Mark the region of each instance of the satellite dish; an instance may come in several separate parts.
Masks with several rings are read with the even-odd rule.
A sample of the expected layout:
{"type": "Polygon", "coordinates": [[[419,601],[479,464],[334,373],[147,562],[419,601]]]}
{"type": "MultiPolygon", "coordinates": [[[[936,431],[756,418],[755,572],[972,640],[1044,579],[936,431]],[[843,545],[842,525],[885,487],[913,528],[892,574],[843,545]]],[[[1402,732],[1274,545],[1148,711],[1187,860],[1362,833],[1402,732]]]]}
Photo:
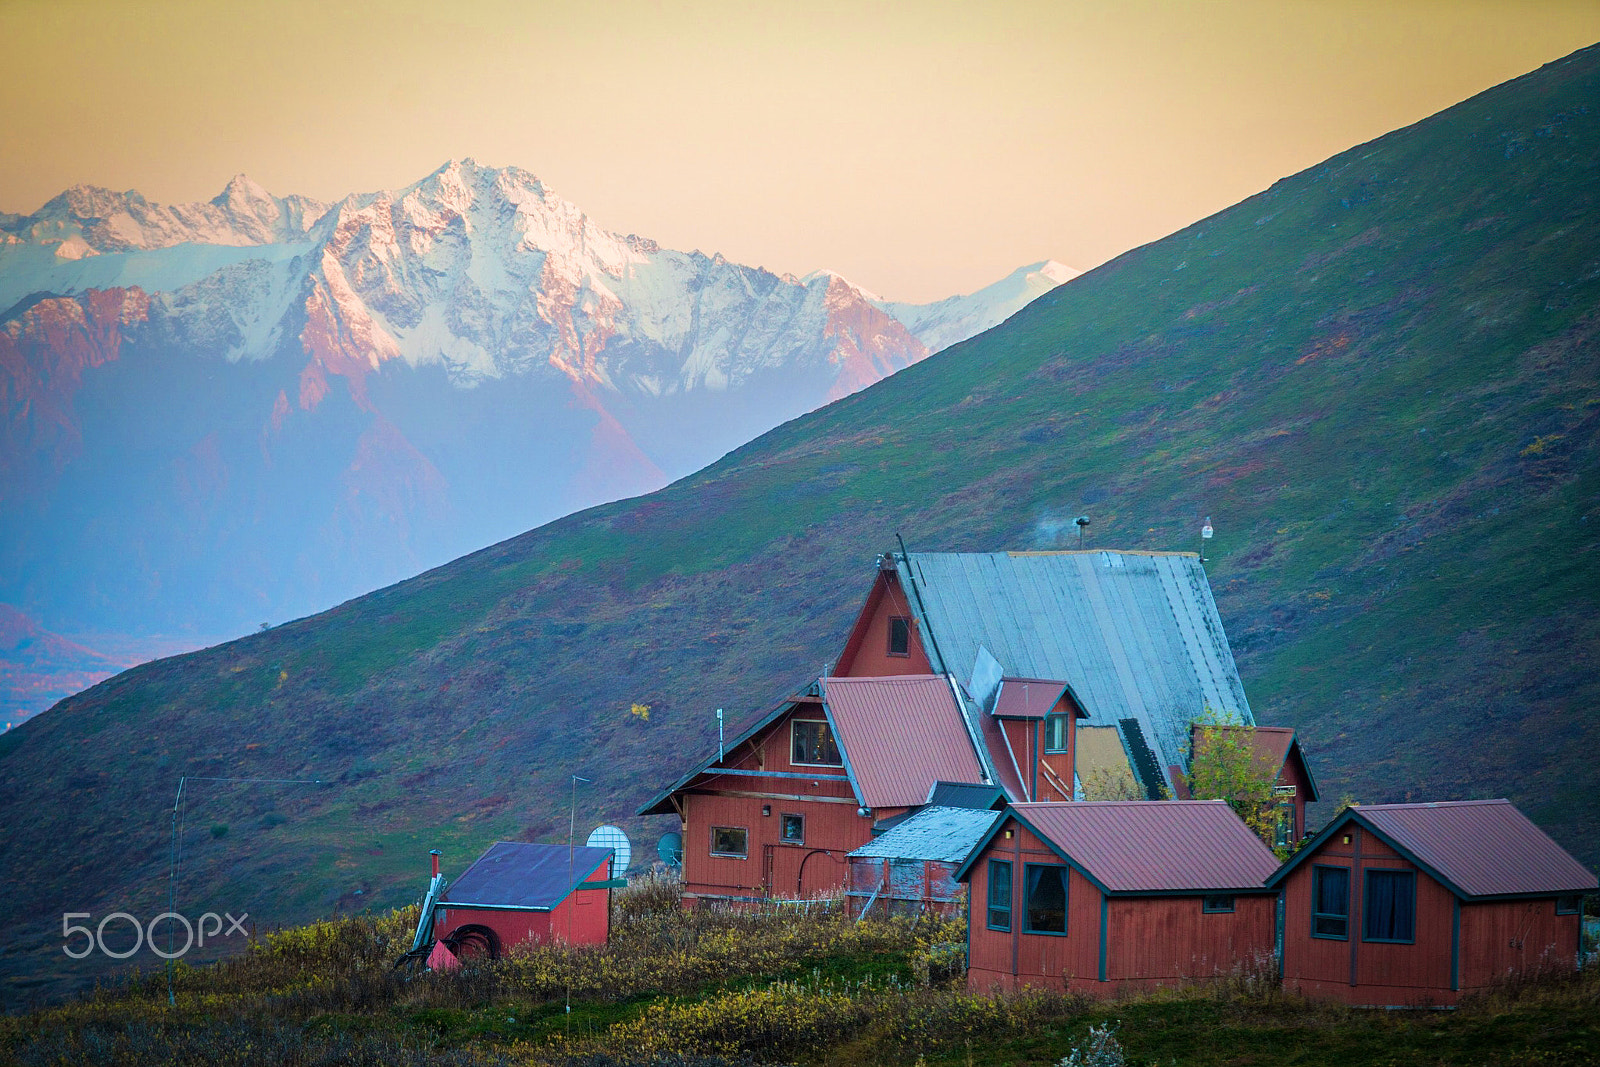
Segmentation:
{"type": "Polygon", "coordinates": [[[681,866],[683,855],[683,839],[681,833],[674,831],[669,831],[660,838],[657,848],[658,855],[661,861],[672,868],[681,866]]]}
{"type": "Polygon", "coordinates": [[[610,849],[614,851],[612,870],[613,877],[619,877],[628,869],[631,859],[631,845],[624,831],[617,826],[606,824],[598,827],[590,833],[586,843],[588,847],[610,849]]]}

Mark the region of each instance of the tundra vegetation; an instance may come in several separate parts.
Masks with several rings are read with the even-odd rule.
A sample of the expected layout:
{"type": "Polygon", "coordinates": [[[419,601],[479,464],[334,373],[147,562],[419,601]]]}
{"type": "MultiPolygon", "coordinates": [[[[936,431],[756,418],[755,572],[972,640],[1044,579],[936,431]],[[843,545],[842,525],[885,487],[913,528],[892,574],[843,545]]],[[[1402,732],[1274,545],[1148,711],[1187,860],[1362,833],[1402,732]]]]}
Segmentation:
{"type": "Polygon", "coordinates": [[[1060,993],[983,994],[966,991],[962,968],[963,923],[936,919],[852,921],[836,909],[804,911],[780,904],[746,910],[683,910],[674,883],[647,877],[616,896],[612,940],[603,947],[536,946],[448,973],[407,973],[393,967],[413,933],[416,908],[322,922],[262,936],[236,957],[203,968],[177,964],[170,977],[176,1004],[169,1007],[167,972],[146,973],[58,1006],[0,1018],[0,1060],[34,1067],[83,1063],[196,1067],[320,1067],[335,1064],[461,1067],[508,1064],[562,1067],[752,1067],[759,1064],[1051,1065],[1063,1062],[1204,1065],[1284,1063],[1590,1064],[1600,1043],[1600,970],[1544,977],[1506,987],[1449,1012],[1364,1011],[1306,1001],[1277,990],[1269,967],[1251,967],[1211,984],[1100,1003],[1060,993]]]}

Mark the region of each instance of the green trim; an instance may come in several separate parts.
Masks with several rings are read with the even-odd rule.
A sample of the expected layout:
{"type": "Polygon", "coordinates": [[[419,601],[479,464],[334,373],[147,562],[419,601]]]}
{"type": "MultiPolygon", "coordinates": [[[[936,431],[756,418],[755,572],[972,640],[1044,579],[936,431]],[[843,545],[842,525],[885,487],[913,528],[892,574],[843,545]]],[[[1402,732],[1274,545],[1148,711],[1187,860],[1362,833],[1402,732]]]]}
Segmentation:
{"type": "Polygon", "coordinates": [[[1314,864],[1311,890],[1310,933],[1312,938],[1317,939],[1348,941],[1350,937],[1351,910],[1352,868],[1343,866],[1328,864],[1314,864]],[[1319,913],[1316,909],[1318,871],[1325,870],[1338,871],[1344,874],[1346,881],[1346,911],[1342,916],[1336,913],[1319,913]],[[1316,921],[1320,918],[1336,919],[1341,917],[1345,924],[1345,933],[1341,935],[1318,933],[1316,921]]]}
{"type": "Polygon", "coordinates": [[[985,905],[985,924],[987,929],[1010,933],[1014,922],[1015,904],[1015,876],[1012,860],[989,859],[987,869],[985,905]],[[1008,890],[1008,903],[1004,909],[1008,920],[1005,926],[995,925],[992,921],[992,912],[999,909],[993,902],[993,888],[996,883],[995,870],[996,866],[1003,866],[1006,870],[1005,882],[1008,890]]]}
{"type": "Polygon", "coordinates": [[[1459,991],[1460,985],[1459,975],[1460,967],[1460,920],[1461,900],[1453,899],[1452,929],[1451,942],[1451,991],[1459,991]]]}
{"type": "Polygon", "coordinates": [[[574,891],[583,891],[607,889],[624,888],[628,886],[628,881],[625,877],[596,882],[586,881],[574,887],[574,891]]]}
{"type": "Polygon", "coordinates": [[[1107,980],[1107,947],[1109,898],[1102,893],[1102,901],[1100,921],[1098,980],[1103,982],[1107,980]]]}

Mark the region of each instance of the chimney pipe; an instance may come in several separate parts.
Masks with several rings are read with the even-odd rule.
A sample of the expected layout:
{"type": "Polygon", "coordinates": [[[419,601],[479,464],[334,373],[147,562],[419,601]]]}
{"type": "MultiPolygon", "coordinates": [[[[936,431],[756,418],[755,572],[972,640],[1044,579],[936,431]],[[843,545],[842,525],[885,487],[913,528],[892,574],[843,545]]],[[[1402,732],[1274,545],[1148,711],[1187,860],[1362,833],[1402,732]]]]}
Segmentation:
{"type": "Polygon", "coordinates": [[[437,849],[430,850],[432,873],[433,878],[438,878],[440,871],[440,863],[441,851],[437,849]]]}

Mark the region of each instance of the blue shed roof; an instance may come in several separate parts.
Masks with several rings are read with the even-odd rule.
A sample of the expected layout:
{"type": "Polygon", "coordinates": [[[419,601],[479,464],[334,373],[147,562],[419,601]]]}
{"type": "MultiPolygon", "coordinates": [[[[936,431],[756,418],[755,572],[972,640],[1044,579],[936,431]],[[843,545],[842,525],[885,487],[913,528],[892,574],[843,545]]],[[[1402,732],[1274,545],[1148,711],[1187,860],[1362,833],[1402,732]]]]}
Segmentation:
{"type": "Polygon", "coordinates": [[[849,853],[851,858],[877,858],[921,860],[962,864],[1002,813],[998,811],[967,808],[930,806],[911,815],[872,841],[849,853]]]}
{"type": "Polygon", "coordinates": [[[477,906],[542,911],[550,911],[613,856],[610,849],[516,842],[499,842],[493,845],[450,886],[441,900],[441,904],[463,907],[477,906]]]}
{"type": "Polygon", "coordinates": [[[1194,554],[1095,550],[1040,553],[911,553],[893,557],[902,583],[916,589],[908,599],[922,629],[932,637],[925,645],[935,669],[969,679],[985,650],[1005,675],[1064,680],[1087,714],[1086,725],[1117,726],[1134,719],[1149,742],[1162,769],[1188,766],[1190,723],[1206,706],[1251,725],[1254,721],[1203,569],[1194,554]]]}

